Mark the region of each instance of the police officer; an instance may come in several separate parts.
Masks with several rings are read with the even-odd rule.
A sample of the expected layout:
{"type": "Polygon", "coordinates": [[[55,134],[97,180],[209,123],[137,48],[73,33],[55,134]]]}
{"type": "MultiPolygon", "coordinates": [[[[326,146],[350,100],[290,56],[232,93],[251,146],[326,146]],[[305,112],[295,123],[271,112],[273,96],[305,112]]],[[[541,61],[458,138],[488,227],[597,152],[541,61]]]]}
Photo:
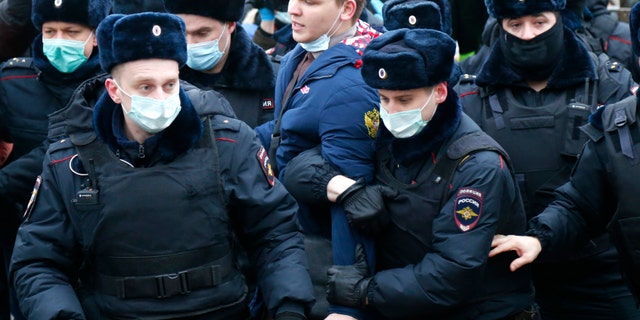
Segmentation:
{"type": "Polygon", "coordinates": [[[178,15],[185,21],[187,30],[188,54],[187,64],[181,71],[181,78],[201,88],[211,88],[223,94],[233,107],[238,118],[253,127],[273,119],[275,76],[270,62],[265,52],[251,40],[238,21],[243,16],[244,0],[219,1],[215,0],[202,1],[190,0],[165,0],[165,5],[168,11],[178,15]]]}
{"type": "MultiPolygon", "coordinates": [[[[498,20],[499,36],[474,82],[462,79],[458,89],[465,112],[505,148],[513,161],[529,218],[539,214],[553,198],[554,189],[568,180],[571,169],[587,137],[577,129],[585,123],[590,114],[599,105],[618,101],[630,95],[634,84],[629,73],[620,63],[608,60],[606,55],[597,56],[588,52],[572,31],[565,27],[558,14],[565,7],[565,1],[538,0],[512,1],[486,0],[486,5],[491,16],[498,20]]],[[[619,276],[616,251],[605,232],[591,235],[591,241],[580,250],[547,259],[534,267],[534,281],[537,301],[545,319],[610,319],[610,311],[613,306],[630,302],[631,295],[619,276]]]]}
{"type": "MultiPolygon", "coordinates": [[[[601,107],[589,118],[589,123],[581,128],[589,137],[572,172],[571,179],[556,190],[556,198],[545,210],[529,222],[528,237],[507,236],[497,235],[494,240],[491,255],[515,249],[521,257],[512,262],[511,269],[515,270],[532,261],[540,254],[541,259],[548,255],[565,253],[583,245],[592,235],[608,231],[615,245],[618,249],[622,274],[638,302],[640,298],[640,261],[638,257],[640,230],[640,216],[637,209],[637,198],[640,174],[638,163],[638,126],[637,117],[640,100],[636,95],[621,101],[601,107]]],[[[636,305],[612,299],[611,312],[609,319],[636,319],[640,317],[636,305]]],[[[640,41],[638,37],[640,26],[640,3],[631,8],[630,17],[632,47],[635,55],[640,54],[640,41]]]]}
{"type": "MultiPolygon", "coordinates": [[[[13,58],[0,65],[0,118],[13,144],[13,149],[6,163],[0,170],[0,210],[3,214],[0,220],[0,245],[3,257],[3,269],[8,267],[17,229],[35,179],[42,167],[42,162],[46,148],[43,144],[47,139],[48,115],[58,111],[67,104],[73,91],[84,81],[102,72],[99,65],[95,29],[100,21],[107,15],[110,9],[110,0],[34,0],[32,4],[31,17],[34,26],[40,33],[33,41],[31,47],[32,57],[13,58]]],[[[21,319],[16,303],[14,310],[16,318],[21,319]]]]}
{"type": "Polygon", "coordinates": [[[504,229],[523,234],[525,227],[525,215],[515,177],[508,158],[500,146],[463,113],[456,94],[446,82],[454,65],[455,41],[440,31],[421,29],[398,29],[384,34],[370,43],[363,56],[362,74],[367,83],[378,90],[381,99],[380,116],[382,122],[376,140],[376,183],[372,185],[352,181],[329,171],[311,169],[318,176],[328,175],[332,177],[326,186],[327,198],[342,204],[352,225],[373,234],[376,241],[376,274],[369,275],[363,250],[356,250],[356,264],[349,266],[334,266],[328,270],[328,299],[334,303],[363,308],[373,313],[376,319],[533,319],[533,292],[529,271],[509,274],[506,269],[511,257],[504,256],[488,259],[489,246],[494,234],[504,229]]]}
{"type": "MultiPolygon", "coordinates": [[[[245,319],[248,313],[246,284],[236,265],[231,244],[236,235],[244,243],[259,271],[257,276],[272,318],[279,319],[303,319],[314,299],[302,244],[302,234],[294,216],[298,205],[270,173],[265,151],[258,142],[253,131],[244,123],[231,117],[224,105],[188,98],[203,96],[206,92],[187,95],[178,79],[179,69],[188,58],[184,22],[175,15],[163,13],[142,13],[130,15],[110,15],[98,27],[101,66],[112,74],[104,83],[107,91],[93,104],[93,132],[67,124],[68,137],[51,144],[24,222],[19,230],[10,274],[21,302],[21,309],[29,319],[73,318],[78,319],[128,318],[145,319],[245,319]]],[[[81,97],[92,97],[89,92],[79,98],[76,110],[88,110],[81,97]]],[[[87,122],[73,118],[81,125],[87,122]]]]}

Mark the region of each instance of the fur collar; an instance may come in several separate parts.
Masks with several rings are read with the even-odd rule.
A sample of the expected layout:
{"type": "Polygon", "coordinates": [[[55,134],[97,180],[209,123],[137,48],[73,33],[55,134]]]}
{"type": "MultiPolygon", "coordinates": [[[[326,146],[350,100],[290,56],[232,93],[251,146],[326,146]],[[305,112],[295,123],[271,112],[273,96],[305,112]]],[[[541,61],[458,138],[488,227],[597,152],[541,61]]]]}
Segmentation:
{"type": "Polygon", "coordinates": [[[404,139],[395,138],[386,128],[383,123],[379,128],[379,133],[376,142],[377,148],[390,148],[392,156],[397,163],[404,163],[411,162],[419,158],[423,157],[430,152],[435,151],[439,148],[444,141],[452,136],[457,128],[461,119],[462,109],[456,93],[449,86],[447,99],[438,106],[433,118],[421,132],[416,136],[404,139]]]}
{"type": "MultiPolygon", "coordinates": [[[[593,80],[597,79],[597,76],[594,64],[590,55],[586,48],[579,41],[571,31],[566,28],[564,30],[564,44],[559,63],[552,72],[548,80],[547,88],[553,89],[557,88],[561,89],[583,83],[585,78],[593,80]]],[[[524,82],[522,77],[506,63],[500,47],[499,41],[495,41],[492,47],[488,58],[482,67],[476,79],[476,83],[480,86],[508,86],[524,82]]]]}
{"type": "MultiPolygon", "coordinates": [[[[199,141],[203,130],[200,118],[183,89],[180,89],[180,97],[182,109],[177,117],[169,127],[145,141],[145,148],[147,143],[153,144],[157,144],[157,149],[163,161],[170,161],[179,155],[185,152],[192,147],[199,141]]],[[[95,130],[98,138],[108,144],[113,151],[118,150],[128,147],[119,143],[117,136],[114,132],[118,132],[118,127],[122,127],[124,122],[122,120],[124,116],[120,104],[114,104],[106,91],[100,98],[95,107],[93,121],[95,130]]],[[[135,143],[136,148],[139,144],[135,143]]]]}
{"type": "Polygon", "coordinates": [[[234,32],[232,38],[227,59],[222,71],[218,74],[208,74],[194,70],[185,65],[181,71],[181,78],[191,83],[200,87],[211,87],[220,86],[229,87],[242,90],[274,90],[275,82],[275,77],[272,65],[267,55],[262,48],[253,43],[243,28],[238,23],[234,32]]]}

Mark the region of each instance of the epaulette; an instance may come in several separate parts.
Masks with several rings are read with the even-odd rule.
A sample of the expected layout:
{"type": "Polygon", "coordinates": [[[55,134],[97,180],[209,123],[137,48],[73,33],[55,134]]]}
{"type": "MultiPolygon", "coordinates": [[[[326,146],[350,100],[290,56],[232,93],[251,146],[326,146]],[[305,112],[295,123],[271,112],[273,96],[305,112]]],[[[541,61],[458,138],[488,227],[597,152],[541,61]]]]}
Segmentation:
{"type": "Polygon", "coordinates": [[[33,59],[29,57],[15,57],[17,58],[12,58],[4,62],[1,67],[2,70],[12,68],[34,68],[33,63],[33,59]]]}
{"type": "Polygon", "coordinates": [[[238,132],[242,124],[240,120],[223,115],[218,115],[212,116],[212,126],[215,131],[222,130],[228,130],[238,132]]]}
{"type": "Polygon", "coordinates": [[[61,150],[65,150],[74,147],[74,145],[71,141],[71,140],[67,138],[64,138],[50,144],[48,150],[49,153],[51,154],[61,150]]]}
{"type": "Polygon", "coordinates": [[[613,72],[619,72],[623,70],[624,68],[623,64],[622,64],[619,62],[614,60],[610,60],[606,62],[606,67],[608,71],[613,72]]]}
{"type": "Polygon", "coordinates": [[[474,83],[476,79],[477,76],[473,74],[462,74],[459,79],[459,84],[472,83],[474,83]]]}

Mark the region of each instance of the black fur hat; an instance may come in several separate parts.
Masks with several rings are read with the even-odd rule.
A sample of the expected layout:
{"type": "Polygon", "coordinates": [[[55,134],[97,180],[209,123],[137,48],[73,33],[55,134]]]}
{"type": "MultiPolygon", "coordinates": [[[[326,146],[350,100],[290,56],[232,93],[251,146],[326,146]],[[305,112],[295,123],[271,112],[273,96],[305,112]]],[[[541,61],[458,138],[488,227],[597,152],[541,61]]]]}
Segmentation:
{"type": "MultiPolygon", "coordinates": [[[[640,41],[638,29],[640,28],[640,3],[636,3],[632,8],[630,12],[630,21],[629,19],[631,37],[632,47],[633,52],[636,57],[640,56],[640,41]]],[[[636,58],[634,63],[638,63],[637,58],[636,58]]]]}
{"type": "Polygon", "coordinates": [[[497,19],[511,18],[515,18],[547,11],[561,11],[566,6],[566,0],[485,0],[485,4],[489,15],[497,19]]]}
{"type": "Polygon", "coordinates": [[[362,75],[366,83],[370,86],[377,89],[400,90],[406,90],[432,86],[448,80],[452,72],[456,45],[454,40],[448,35],[440,31],[429,29],[409,29],[405,28],[387,32],[370,42],[363,55],[362,75]]]}
{"type": "Polygon", "coordinates": [[[191,14],[208,17],[220,21],[237,21],[242,18],[245,2],[242,0],[165,0],[165,6],[168,11],[175,14],[191,14]]]}
{"type": "Polygon", "coordinates": [[[412,29],[417,28],[432,29],[441,31],[451,35],[452,31],[452,21],[449,0],[390,0],[385,2],[382,10],[384,25],[387,30],[393,30],[403,28],[408,28],[412,29]]]}
{"type": "Polygon", "coordinates": [[[97,35],[101,66],[106,72],[110,72],[115,65],[131,61],[154,58],[176,60],[181,68],[185,64],[187,57],[187,48],[184,21],[174,14],[146,12],[131,15],[113,14],[104,19],[97,29],[97,35]]]}
{"type": "Polygon", "coordinates": [[[41,30],[43,23],[51,21],[59,21],[83,24],[95,29],[101,21],[108,15],[111,8],[112,0],[32,0],[32,9],[31,20],[37,30],[41,30]]]}

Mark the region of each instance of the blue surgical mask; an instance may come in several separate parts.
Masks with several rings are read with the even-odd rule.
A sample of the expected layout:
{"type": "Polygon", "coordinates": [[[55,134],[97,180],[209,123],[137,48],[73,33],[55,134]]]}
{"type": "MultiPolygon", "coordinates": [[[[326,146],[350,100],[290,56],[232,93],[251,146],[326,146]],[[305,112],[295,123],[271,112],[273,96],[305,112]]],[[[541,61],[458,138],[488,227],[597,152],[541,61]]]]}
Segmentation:
{"type": "MultiPolygon", "coordinates": [[[[392,134],[395,138],[408,138],[414,136],[422,131],[426,126],[430,120],[422,120],[422,111],[428,104],[431,100],[435,91],[435,87],[431,93],[431,94],[425,103],[421,108],[390,114],[382,107],[380,107],[380,116],[385,126],[392,134]]],[[[438,106],[435,107],[431,118],[432,118],[438,106]]]]}
{"type": "Polygon", "coordinates": [[[53,38],[55,39],[43,39],[43,52],[51,64],[58,70],[63,73],[71,73],[78,69],[83,63],[87,61],[87,57],[84,55],[85,45],[93,37],[93,33],[92,31],[87,40],[83,41],[72,40],[53,38]]]}
{"type": "Polygon", "coordinates": [[[308,52],[319,52],[327,50],[329,46],[330,42],[330,37],[334,35],[340,27],[342,23],[342,20],[335,29],[330,35],[328,33],[331,31],[338,21],[344,7],[345,1],[340,9],[338,16],[337,16],[329,29],[325,33],[315,40],[305,43],[300,43],[301,47],[308,52]]]}
{"type": "MultiPolygon", "coordinates": [[[[208,71],[215,67],[220,61],[225,51],[219,51],[219,41],[222,37],[226,29],[226,22],[224,28],[219,37],[219,38],[212,41],[204,42],[193,44],[188,44],[187,51],[188,58],[186,64],[192,69],[200,71],[208,71]]],[[[226,48],[228,40],[224,47],[226,48]]]]}
{"type": "Polygon", "coordinates": [[[149,133],[155,134],[167,128],[175,119],[178,115],[181,109],[181,104],[178,92],[166,99],[162,100],[128,94],[114,81],[119,89],[126,95],[131,98],[131,107],[128,113],[122,105],[124,113],[142,129],[149,133]]]}

